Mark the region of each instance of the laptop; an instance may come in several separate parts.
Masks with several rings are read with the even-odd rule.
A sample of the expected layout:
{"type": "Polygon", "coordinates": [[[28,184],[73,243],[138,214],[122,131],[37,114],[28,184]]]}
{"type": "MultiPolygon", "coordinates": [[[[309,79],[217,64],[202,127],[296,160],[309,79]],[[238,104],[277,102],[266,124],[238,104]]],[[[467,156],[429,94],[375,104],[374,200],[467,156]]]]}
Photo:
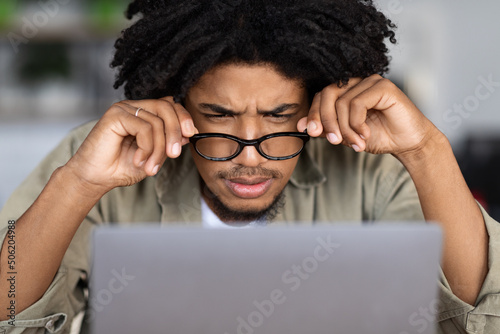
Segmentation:
{"type": "Polygon", "coordinates": [[[436,309],[439,266],[442,235],[437,225],[376,225],[360,226],[342,225],[304,228],[272,227],[238,230],[190,228],[130,227],[126,228],[104,227],[96,229],[93,238],[93,267],[91,273],[89,312],[92,333],[254,334],[352,333],[357,334],[432,334],[435,329],[432,311],[421,316],[421,309],[436,309]]]}

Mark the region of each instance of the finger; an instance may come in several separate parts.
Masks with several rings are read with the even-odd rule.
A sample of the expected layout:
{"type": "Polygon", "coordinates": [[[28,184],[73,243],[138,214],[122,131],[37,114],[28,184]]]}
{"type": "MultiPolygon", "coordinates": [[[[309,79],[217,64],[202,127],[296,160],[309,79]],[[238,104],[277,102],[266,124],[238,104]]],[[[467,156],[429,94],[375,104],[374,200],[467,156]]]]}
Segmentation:
{"type": "Polygon", "coordinates": [[[177,116],[180,126],[181,124],[181,128],[182,136],[186,139],[191,138],[194,134],[199,133],[199,132],[194,125],[194,123],[190,113],[180,104],[176,103],[173,106],[177,116]]]}
{"type": "Polygon", "coordinates": [[[307,118],[307,132],[310,136],[315,137],[320,136],[323,132],[323,128],[321,122],[320,107],[321,103],[322,93],[318,92],[314,97],[307,118]]]}
{"type": "Polygon", "coordinates": [[[181,125],[182,136],[185,138],[190,138],[195,134],[200,133],[195,126],[191,114],[186,110],[182,104],[175,102],[172,96],[168,96],[160,99],[160,100],[165,101],[169,103],[173,106],[178,118],[181,125]]]}
{"type": "MultiPolygon", "coordinates": [[[[140,105],[149,108],[147,111],[162,120],[164,129],[162,133],[165,141],[164,148],[164,152],[166,152],[167,156],[171,158],[176,158],[181,154],[182,148],[186,141],[183,137],[181,126],[174,107],[175,104],[172,97],[168,98],[164,98],[155,100],[126,101],[135,107],[139,102],[140,105]]],[[[183,123],[191,123],[191,132],[197,131],[194,127],[191,117],[187,111],[183,119],[183,123]]],[[[184,130],[188,133],[189,133],[189,130],[184,130]]],[[[193,133],[189,135],[191,136],[195,134],[193,133]]],[[[189,128],[190,125],[186,126],[189,128]]]]}
{"type": "MultiPolygon", "coordinates": [[[[135,117],[132,112],[130,107],[124,104],[119,103],[115,105],[123,115],[120,119],[119,126],[113,126],[112,130],[120,136],[124,138],[131,136],[136,138],[137,149],[134,155],[133,162],[136,167],[143,168],[154,150],[153,126],[150,123],[138,117],[135,117]]],[[[121,142],[123,142],[122,138],[121,142]]]]}
{"type": "Polygon", "coordinates": [[[181,117],[178,117],[181,127],[182,135],[187,138],[189,138],[200,131],[195,128],[193,120],[189,112],[180,104],[174,101],[173,97],[170,96],[157,99],[134,101],[123,101],[137,108],[142,107],[152,113],[156,115],[160,116],[162,109],[173,110],[169,107],[173,107],[175,112],[181,115],[181,117]]]}
{"type": "Polygon", "coordinates": [[[173,105],[165,101],[163,107],[158,110],[159,117],[163,120],[165,129],[164,135],[166,142],[166,152],[168,157],[173,158],[177,158],[181,154],[183,138],[182,133],[181,125],[175,111],[173,105]]]}
{"type": "Polygon", "coordinates": [[[299,132],[303,132],[307,129],[307,125],[308,117],[304,117],[300,119],[297,124],[297,129],[299,132]]]}
{"type": "Polygon", "coordinates": [[[144,170],[149,176],[156,175],[166,158],[165,139],[165,132],[163,120],[157,116],[142,108],[138,108],[135,112],[136,117],[138,117],[151,124],[152,129],[153,145],[153,150],[146,162],[144,166],[144,170]]]}
{"type": "Polygon", "coordinates": [[[323,130],[325,134],[328,141],[333,144],[337,144],[341,143],[343,139],[341,133],[337,118],[337,114],[335,106],[335,102],[338,98],[340,92],[339,88],[335,85],[331,85],[322,90],[322,96],[320,106],[320,113],[323,130]]]}
{"type": "Polygon", "coordinates": [[[311,108],[311,111],[308,122],[308,133],[311,133],[311,127],[313,130],[313,134],[324,136],[326,136],[329,141],[334,144],[339,144],[344,140],[338,124],[337,115],[335,107],[335,101],[353,86],[354,86],[363,79],[359,78],[353,78],[345,85],[339,88],[337,84],[332,84],[324,88],[321,92],[316,95],[311,108]],[[318,129],[315,134],[315,129],[318,129]],[[321,134],[316,133],[321,131],[321,134]],[[317,123],[319,119],[319,124],[317,123]]]}
{"type": "Polygon", "coordinates": [[[351,104],[351,100],[345,97],[341,97],[336,103],[336,108],[338,115],[338,120],[341,132],[344,140],[344,144],[353,148],[354,150],[359,152],[365,150],[365,144],[363,138],[355,131],[351,128],[350,124],[351,104]]]}
{"type": "Polygon", "coordinates": [[[370,137],[370,128],[366,123],[368,111],[374,107],[383,95],[376,91],[375,89],[381,81],[386,80],[378,75],[374,75],[369,77],[345,94],[347,98],[351,100],[350,105],[351,108],[349,118],[349,126],[359,135],[361,139],[365,140],[370,137]]]}
{"type": "Polygon", "coordinates": [[[378,81],[380,77],[373,76],[364,80],[344,93],[335,103],[337,111],[340,129],[346,143],[358,152],[362,151],[366,148],[366,144],[365,140],[369,138],[370,134],[370,130],[366,122],[367,113],[369,109],[366,105],[366,98],[369,97],[373,99],[372,93],[369,91],[378,81]]]}

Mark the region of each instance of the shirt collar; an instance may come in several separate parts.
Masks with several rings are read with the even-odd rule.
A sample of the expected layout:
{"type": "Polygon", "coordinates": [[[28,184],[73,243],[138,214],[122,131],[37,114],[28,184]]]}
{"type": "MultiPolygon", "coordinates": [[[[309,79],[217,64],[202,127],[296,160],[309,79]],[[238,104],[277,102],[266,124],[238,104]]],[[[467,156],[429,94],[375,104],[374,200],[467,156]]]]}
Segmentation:
{"type": "Polygon", "coordinates": [[[315,187],[320,185],[326,182],[326,177],[323,172],[319,169],[318,165],[312,157],[311,152],[307,148],[302,153],[299,158],[297,165],[291,177],[289,182],[299,189],[306,189],[315,187]]]}
{"type": "Polygon", "coordinates": [[[188,224],[201,226],[201,195],[199,175],[194,161],[188,148],[184,146],[181,156],[176,159],[167,159],[162,168],[158,174],[156,182],[156,190],[158,201],[162,209],[161,221],[164,222],[188,224]]]}

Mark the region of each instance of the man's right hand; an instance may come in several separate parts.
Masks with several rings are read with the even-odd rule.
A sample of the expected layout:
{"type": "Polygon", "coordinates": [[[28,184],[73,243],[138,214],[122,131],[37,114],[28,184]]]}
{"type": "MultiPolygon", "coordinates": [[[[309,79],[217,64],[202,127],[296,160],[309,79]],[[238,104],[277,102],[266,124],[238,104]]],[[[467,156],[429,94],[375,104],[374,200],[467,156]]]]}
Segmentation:
{"type": "Polygon", "coordinates": [[[75,175],[83,184],[102,196],[106,192],[116,187],[132,185],[139,182],[148,176],[155,175],[167,158],[176,158],[180,155],[182,146],[189,142],[189,138],[198,132],[190,115],[181,104],[175,103],[171,96],[157,100],[122,101],[115,104],[108,110],[95,126],[76,153],[63,168],[75,175]]]}
{"type": "MultiPolygon", "coordinates": [[[[132,185],[151,175],[155,175],[167,157],[175,158],[180,155],[182,146],[197,132],[190,115],[180,104],[176,104],[171,96],[157,100],[123,101],[115,104],[108,110],[91,131],[76,153],[66,164],[55,171],[39,196],[26,212],[15,222],[16,234],[16,252],[17,290],[23,292],[16,295],[16,311],[21,312],[42,298],[53,280],[75,233],[90,211],[105,193],[116,187],[132,185]]],[[[7,278],[9,263],[8,243],[4,241],[0,248],[0,309],[7,309],[10,304],[3,292],[9,289],[7,278]]],[[[1,313],[0,320],[6,320],[5,313],[1,313]]]]}

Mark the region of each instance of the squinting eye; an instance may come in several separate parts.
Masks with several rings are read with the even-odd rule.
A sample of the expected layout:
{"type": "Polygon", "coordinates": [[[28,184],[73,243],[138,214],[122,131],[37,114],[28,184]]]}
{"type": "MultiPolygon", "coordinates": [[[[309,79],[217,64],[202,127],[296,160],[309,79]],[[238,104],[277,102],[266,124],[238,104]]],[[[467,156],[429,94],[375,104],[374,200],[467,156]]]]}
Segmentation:
{"type": "Polygon", "coordinates": [[[207,118],[212,118],[216,119],[219,118],[223,118],[230,117],[230,115],[222,114],[205,114],[203,115],[207,118]]]}
{"type": "Polygon", "coordinates": [[[289,119],[293,117],[295,115],[291,114],[273,114],[269,115],[270,117],[278,119],[289,119]]]}

